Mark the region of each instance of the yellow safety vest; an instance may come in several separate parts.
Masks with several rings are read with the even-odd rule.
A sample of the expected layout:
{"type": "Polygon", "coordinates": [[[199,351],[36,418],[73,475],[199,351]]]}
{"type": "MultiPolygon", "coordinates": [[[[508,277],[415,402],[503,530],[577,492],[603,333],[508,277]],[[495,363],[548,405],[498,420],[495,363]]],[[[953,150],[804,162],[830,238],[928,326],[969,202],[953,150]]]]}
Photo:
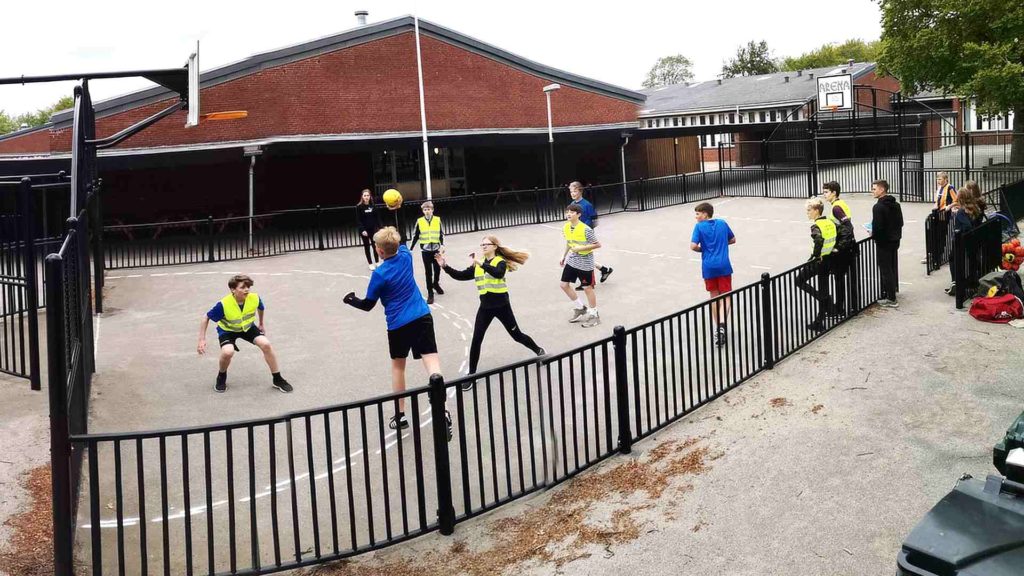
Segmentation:
{"type": "Polygon", "coordinates": [[[421,246],[425,244],[439,244],[441,237],[441,220],[439,216],[435,216],[428,222],[425,217],[420,217],[417,221],[417,225],[419,232],[419,239],[421,246]]]}
{"type": "Polygon", "coordinates": [[[821,232],[824,241],[822,246],[821,255],[823,257],[831,253],[834,249],[837,237],[837,229],[835,223],[826,218],[817,218],[814,222],[821,232]]]}
{"type": "MultiPolygon", "coordinates": [[[[565,222],[563,229],[563,234],[567,242],[570,247],[580,245],[584,245],[588,244],[586,237],[586,231],[590,228],[582,222],[578,223],[575,228],[572,228],[570,222],[565,222]]],[[[584,256],[590,254],[593,250],[576,252],[578,254],[584,256]]]]}
{"type": "Polygon", "coordinates": [[[254,324],[260,299],[256,293],[250,291],[241,309],[234,296],[230,294],[224,297],[221,301],[224,313],[224,318],[218,322],[218,326],[224,330],[230,332],[245,332],[254,324]]]}
{"type": "MultiPolygon", "coordinates": [[[[495,278],[485,271],[482,266],[476,265],[475,269],[474,280],[480,295],[488,293],[500,294],[509,292],[504,278],[495,278]]],[[[489,263],[492,267],[505,260],[500,256],[495,256],[489,263]]]]}
{"type": "MultiPolygon", "coordinates": [[[[842,209],[846,217],[848,218],[852,217],[852,212],[847,204],[844,200],[838,199],[832,203],[832,207],[838,207],[842,209]]],[[[840,220],[836,219],[830,211],[829,218],[833,223],[839,223],[840,220]]]]}

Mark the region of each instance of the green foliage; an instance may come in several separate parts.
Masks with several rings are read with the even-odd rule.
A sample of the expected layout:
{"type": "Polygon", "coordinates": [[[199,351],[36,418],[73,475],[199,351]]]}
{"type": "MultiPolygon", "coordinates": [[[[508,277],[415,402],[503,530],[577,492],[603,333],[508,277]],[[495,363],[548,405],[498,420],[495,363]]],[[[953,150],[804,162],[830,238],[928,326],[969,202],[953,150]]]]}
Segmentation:
{"type": "Polygon", "coordinates": [[[692,66],[692,62],[687,58],[680,54],[663,57],[658,60],[648,73],[642,85],[645,88],[651,88],[683,83],[693,79],[692,66]]]}
{"type": "Polygon", "coordinates": [[[771,56],[770,50],[765,40],[757,42],[751,40],[744,46],[740,46],[737,50],[736,56],[727,63],[722,64],[722,78],[728,78],[739,76],[747,76],[773,73],[779,70],[778,64],[771,56]]]}
{"type": "Polygon", "coordinates": [[[844,64],[850,59],[860,62],[876,62],[881,46],[881,41],[866,42],[860,39],[851,39],[839,44],[833,43],[824,45],[818,48],[795,57],[787,57],[782,60],[781,70],[791,71],[834,66],[844,64]]]}
{"type": "Polygon", "coordinates": [[[0,134],[5,134],[19,129],[22,124],[26,124],[30,127],[38,127],[47,123],[55,112],[67,109],[73,108],[75,99],[71,96],[65,96],[52,105],[34,112],[27,112],[13,117],[0,110],[0,134]]]}

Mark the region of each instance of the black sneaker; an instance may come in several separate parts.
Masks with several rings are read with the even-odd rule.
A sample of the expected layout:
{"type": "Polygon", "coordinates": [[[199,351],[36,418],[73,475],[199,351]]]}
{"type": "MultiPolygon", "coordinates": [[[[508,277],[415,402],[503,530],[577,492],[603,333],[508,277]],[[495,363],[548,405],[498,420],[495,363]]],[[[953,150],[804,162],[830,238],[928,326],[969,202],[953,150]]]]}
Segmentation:
{"type": "Polygon", "coordinates": [[[405,429],[409,427],[408,421],[403,413],[396,413],[396,415],[391,418],[388,425],[391,430],[405,429]]]}
{"type": "Polygon", "coordinates": [[[440,284],[435,284],[434,289],[434,290],[438,295],[442,295],[445,293],[443,289],[438,285],[440,284]]]}
{"type": "Polygon", "coordinates": [[[429,305],[434,303],[434,296],[433,294],[429,294],[427,298],[426,303],[429,305]]]}
{"type": "Polygon", "coordinates": [[[605,267],[601,269],[600,283],[604,283],[614,270],[609,267],[605,267]]]}
{"type": "Polygon", "coordinates": [[[284,379],[282,378],[273,382],[272,386],[284,393],[290,393],[293,391],[293,387],[284,379]]]}
{"type": "Polygon", "coordinates": [[[226,391],[226,373],[219,373],[216,379],[215,388],[215,392],[222,393],[226,391]]]}
{"type": "Polygon", "coordinates": [[[715,339],[715,343],[717,347],[723,347],[726,343],[727,340],[726,335],[726,330],[724,326],[720,326],[716,331],[715,339]]]}
{"type": "Polygon", "coordinates": [[[543,347],[537,349],[536,355],[537,357],[541,357],[546,356],[547,353],[543,347]]]}
{"type": "Polygon", "coordinates": [[[816,332],[823,332],[826,328],[823,323],[819,320],[820,321],[815,321],[808,324],[807,327],[810,330],[816,332]]]}
{"type": "Polygon", "coordinates": [[[451,416],[449,411],[445,409],[446,436],[449,443],[453,437],[453,429],[451,416]]]}
{"type": "Polygon", "coordinates": [[[461,390],[466,391],[470,391],[474,388],[475,384],[475,379],[471,379],[464,382],[460,385],[461,390]]]}

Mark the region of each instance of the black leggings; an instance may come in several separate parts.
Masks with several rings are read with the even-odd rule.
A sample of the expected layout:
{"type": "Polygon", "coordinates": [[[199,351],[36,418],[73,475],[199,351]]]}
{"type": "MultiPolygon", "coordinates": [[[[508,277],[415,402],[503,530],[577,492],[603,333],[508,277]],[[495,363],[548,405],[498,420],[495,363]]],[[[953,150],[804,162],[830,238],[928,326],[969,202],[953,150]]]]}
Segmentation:
{"type": "Polygon", "coordinates": [[[375,250],[375,243],[372,238],[372,233],[367,232],[368,236],[364,236],[360,233],[365,254],[368,264],[372,264],[378,262],[379,258],[375,250]],[[372,260],[370,259],[372,254],[372,260]]]}
{"type": "Polygon", "coordinates": [[[532,351],[536,354],[540,349],[531,337],[521,332],[518,326],[511,306],[507,304],[497,308],[479,308],[476,317],[470,350],[469,373],[476,373],[483,339],[488,328],[493,319],[497,318],[512,338],[532,351]]]}
{"type": "Polygon", "coordinates": [[[425,271],[427,289],[429,294],[433,294],[435,289],[439,284],[441,269],[434,256],[438,252],[433,252],[421,250],[421,254],[425,271]]]}

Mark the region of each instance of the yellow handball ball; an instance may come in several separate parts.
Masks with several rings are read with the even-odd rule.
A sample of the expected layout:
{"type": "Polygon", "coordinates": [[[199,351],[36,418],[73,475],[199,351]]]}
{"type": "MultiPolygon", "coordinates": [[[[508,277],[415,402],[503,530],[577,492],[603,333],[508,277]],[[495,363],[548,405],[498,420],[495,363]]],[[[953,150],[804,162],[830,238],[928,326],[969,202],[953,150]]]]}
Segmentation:
{"type": "Polygon", "coordinates": [[[384,203],[390,208],[395,208],[401,205],[403,199],[401,193],[397,190],[393,189],[389,189],[385,191],[382,197],[384,203]]]}

